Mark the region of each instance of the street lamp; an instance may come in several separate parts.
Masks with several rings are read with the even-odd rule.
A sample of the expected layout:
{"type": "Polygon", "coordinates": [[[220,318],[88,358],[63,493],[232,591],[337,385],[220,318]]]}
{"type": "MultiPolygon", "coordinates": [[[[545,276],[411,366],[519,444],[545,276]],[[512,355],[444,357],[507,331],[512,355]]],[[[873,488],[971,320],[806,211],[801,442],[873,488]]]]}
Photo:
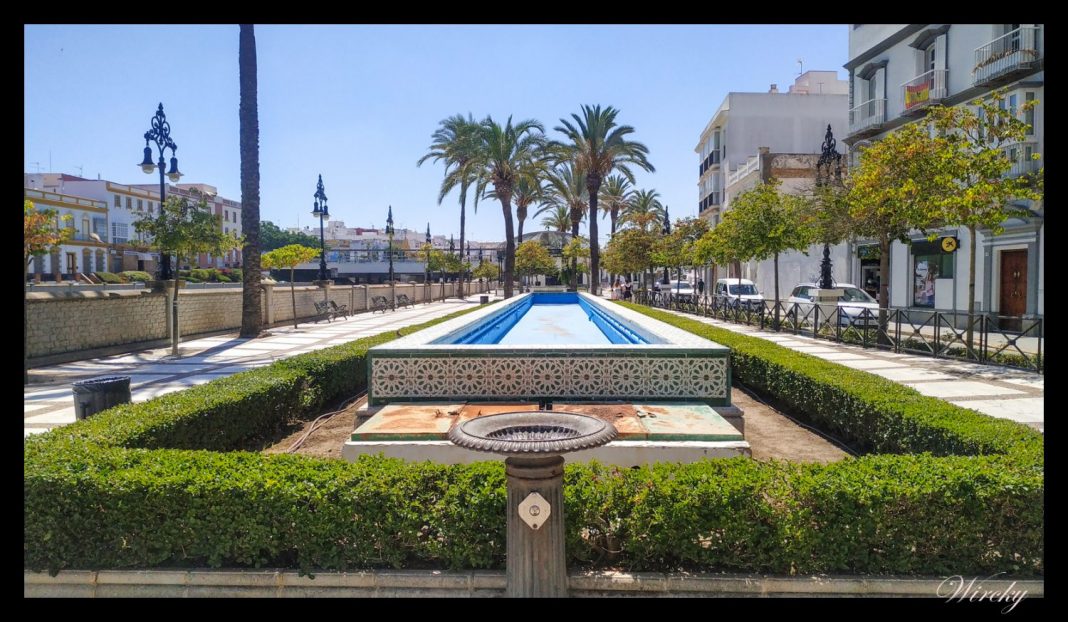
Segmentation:
{"type": "MultiPolygon", "coordinates": [[[[671,227],[669,213],[667,206],[665,206],[662,233],[666,236],[671,234],[671,227]]],[[[669,278],[668,267],[664,266],[664,273],[663,284],[668,285],[669,283],[669,278]]]]}
{"type": "Polygon", "coordinates": [[[432,239],[428,221],[426,233],[426,245],[425,249],[426,253],[425,272],[425,277],[424,281],[425,287],[425,295],[426,301],[429,305],[431,296],[429,280],[429,268],[431,248],[432,239]]]}
{"type": "MultiPolygon", "coordinates": [[[[165,201],[165,149],[170,148],[172,152],[170,163],[170,169],[166,174],[173,182],[177,183],[183,175],[179,172],[176,154],[177,145],[170,139],[170,126],[166,119],[163,109],[162,103],[160,103],[157,112],[151,120],[151,129],[144,134],[146,145],[144,149],[144,158],[140,166],[145,174],[151,174],[158,166],[160,183],[160,205],[161,211],[165,201]],[[152,152],[149,141],[155,142],[160,152],[158,165],[152,162],[152,152]]],[[[161,280],[171,279],[170,260],[170,254],[161,252],[161,260],[159,268],[161,280]]]]}
{"type": "MultiPolygon", "coordinates": [[[[841,184],[841,155],[836,150],[836,141],[833,136],[830,123],[828,124],[824,142],[821,147],[821,155],[817,163],[816,180],[816,186],[822,186],[832,183],[841,184]]],[[[818,285],[820,289],[833,289],[832,267],[829,244],[824,241],[823,258],[820,264],[820,277],[818,285]]]]}
{"type": "Polygon", "coordinates": [[[463,271],[466,277],[467,281],[468,291],[470,288],[471,276],[469,267],[470,263],[471,253],[470,245],[470,241],[467,241],[467,248],[466,253],[464,257],[463,263],[461,265],[463,271]]]}
{"type": "Polygon", "coordinates": [[[390,204],[387,218],[385,231],[387,235],[388,241],[389,267],[389,276],[391,287],[391,309],[395,311],[395,292],[394,277],[393,254],[393,247],[394,227],[391,206],[390,204]]]}
{"type": "Polygon", "coordinates": [[[324,219],[329,219],[327,203],[327,197],[324,190],[321,174],[319,174],[317,185],[317,190],[313,196],[315,200],[312,215],[320,219],[320,234],[321,248],[319,278],[321,282],[327,280],[327,267],[325,255],[324,219]]]}
{"type": "Polygon", "coordinates": [[[450,261],[455,258],[455,245],[454,238],[452,234],[450,234],[449,251],[450,261]]]}

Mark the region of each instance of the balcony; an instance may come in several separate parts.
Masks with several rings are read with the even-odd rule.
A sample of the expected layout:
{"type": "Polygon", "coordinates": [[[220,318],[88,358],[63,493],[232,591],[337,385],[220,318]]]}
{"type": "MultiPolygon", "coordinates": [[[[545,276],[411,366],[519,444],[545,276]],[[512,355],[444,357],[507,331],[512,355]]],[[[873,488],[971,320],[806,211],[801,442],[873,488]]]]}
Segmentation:
{"type": "Polygon", "coordinates": [[[973,71],[973,86],[995,86],[1007,83],[1026,73],[1033,71],[1040,59],[1041,52],[1038,46],[1039,27],[1021,27],[1006,34],[975,50],[975,67],[973,71]]]}
{"type": "Polygon", "coordinates": [[[744,165],[739,166],[736,170],[728,174],[726,184],[728,188],[751,173],[755,171],[759,170],[759,156],[751,156],[744,165]]]}
{"type": "Polygon", "coordinates": [[[939,102],[947,96],[948,70],[942,69],[936,69],[927,72],[903,84],[904,111],[907,113],[921,110],[925,107],[939,102]]]}
{"type": "Polygon", "coordinates": [[[721,155],[719,150],[715,150],[710,153],[702,162],[699,167],[699,175],[702,175],[709,169],[720,164],[720,159],[721,155]]]}
{"type": "Polygon", "coordinates": [[[1011,169],[1004,175],[1007,177],[1018,177],[1035,174],[1042,167],[1042,163],[1041,159],[1036,160],[1032,157],[1037,151],[1037,142],[1033,141],[1014,143],[1002,147],[1012,163],[1011,169]]]}
{"type": "Polygon", "coordinates": [[[872,99],[850,110],[849,127],[849,136],[858,138],[878,133],[881,129],[886,120],[886,98],[872,99]]]}
{"type": "Polygon", "coordinates": [[[719,207],[721,200],[721,192],[716,191],[709,194],[699,202],[699,214],[708,209],[719,207]]]}

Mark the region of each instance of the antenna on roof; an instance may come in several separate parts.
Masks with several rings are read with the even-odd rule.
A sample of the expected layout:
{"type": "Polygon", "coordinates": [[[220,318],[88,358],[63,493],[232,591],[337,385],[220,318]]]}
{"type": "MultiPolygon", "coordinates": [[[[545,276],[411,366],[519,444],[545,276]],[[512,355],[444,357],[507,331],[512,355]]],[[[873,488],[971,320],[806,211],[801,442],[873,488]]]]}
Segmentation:
{"type": "Polygon", "coordinates": [[[803,62],[802,58],[798,57],[797,62],[799,64],[800,68],[799,75],[803,75],[803,62]]]}
{"type": "Polygon", "coordinates": [[[73,168],[77,168],[79,171],[79,175],[77,176],[82,177],[83,175],[83,173],[84,167],[80,165],[76,167],[73,168]]]}
{"type": "Polygon", "coordinates": [[[40,172],[40,162],[38,161],[36,162],[31,162],[30,164],[35,166],[36,167],[36,171],[35,172],[39,174],[40,172]]]}

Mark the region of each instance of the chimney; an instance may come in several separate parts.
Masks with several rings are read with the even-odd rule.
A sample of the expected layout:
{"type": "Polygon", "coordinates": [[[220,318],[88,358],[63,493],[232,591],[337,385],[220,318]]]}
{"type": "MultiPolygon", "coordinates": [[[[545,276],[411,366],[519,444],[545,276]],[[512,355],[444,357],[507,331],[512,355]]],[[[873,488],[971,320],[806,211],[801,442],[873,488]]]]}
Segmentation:
{"type": "Polygon", "coordinates": [[[779,92],[776,83],[775,85],[774,83],[770,85],[769,93],[777,93],[779,92]]]}

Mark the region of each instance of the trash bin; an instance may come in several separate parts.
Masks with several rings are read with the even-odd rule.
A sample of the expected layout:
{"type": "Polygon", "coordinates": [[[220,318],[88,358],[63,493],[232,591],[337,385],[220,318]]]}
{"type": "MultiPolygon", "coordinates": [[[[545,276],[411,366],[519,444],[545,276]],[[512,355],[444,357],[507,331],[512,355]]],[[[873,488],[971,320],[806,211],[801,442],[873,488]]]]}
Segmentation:
{"type": "Polygon", "coordinates": [[[76,420],[81,420],[104,410],[120,404],[129,403],[131,399],[130,376],[107,376],[72,383],[72,387],[74,399],[76,420]]]}
{"type": "Polygon", "coordinates": [[[480,304],[488,304],[489,300],[489,296],[487,295],[480,295],[480,304]]]}

